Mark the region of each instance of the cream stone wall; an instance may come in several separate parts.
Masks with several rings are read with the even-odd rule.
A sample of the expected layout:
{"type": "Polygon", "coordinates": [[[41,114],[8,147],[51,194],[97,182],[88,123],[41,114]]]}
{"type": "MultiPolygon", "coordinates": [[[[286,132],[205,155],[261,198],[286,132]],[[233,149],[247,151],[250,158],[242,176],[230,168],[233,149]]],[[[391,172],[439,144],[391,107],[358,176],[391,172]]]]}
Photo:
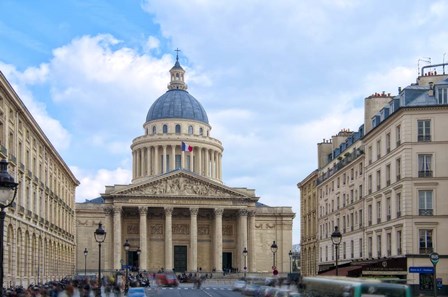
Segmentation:
{"type": "Polygon", "coordinates": [[[32,116],[24,104],[0,71],[0,157],[9,161],[8,171],[19,184],[14,206],[8,209],[3,233],[4,239],[4,286],[17,285],[27,286],[31,283],[45,282],[51,280],[60,279],[68,275],[73,275],[75,267],[75,188],[79,183],[32,116]]]}

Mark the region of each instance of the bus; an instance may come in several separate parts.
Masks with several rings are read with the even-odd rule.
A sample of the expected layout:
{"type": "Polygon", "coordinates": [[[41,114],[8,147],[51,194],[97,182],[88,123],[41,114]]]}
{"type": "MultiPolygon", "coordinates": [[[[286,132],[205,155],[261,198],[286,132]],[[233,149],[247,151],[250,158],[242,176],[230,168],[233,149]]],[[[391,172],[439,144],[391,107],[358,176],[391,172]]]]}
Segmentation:
{"type": "Polygon", "coordinates": [[[351,278],[345,277],[303,277],[299,286],[302,294],[307,297],[412,297],[411,289],[408,285],[381,282],[383,281],[376,279],[351,278]]]}

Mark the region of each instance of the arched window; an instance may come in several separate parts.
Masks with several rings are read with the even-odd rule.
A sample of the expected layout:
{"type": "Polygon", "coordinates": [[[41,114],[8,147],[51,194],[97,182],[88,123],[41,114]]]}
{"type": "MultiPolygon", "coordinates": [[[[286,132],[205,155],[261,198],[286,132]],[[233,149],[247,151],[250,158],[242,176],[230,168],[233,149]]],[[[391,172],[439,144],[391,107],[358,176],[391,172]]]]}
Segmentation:
{"type": "Polygon", "coordinates": [[[152,134],[156,134],[156,127],[155,124],[152,128],[152,134]]]}
{"type": "Polygon", "coordinates": [[[188,128],[188,134],[192,135],[193,133],[193,126],[190,125],[188,128]]]}
{"type": "Polygon", "coordinates": [[[202,137],[203,133],[203,128],[201,127],[199,131],[199,133],[202,137]]]}
{"type": "Polygon", "coordinates": [[[168,127],[165,123],[163,126],[163,134],[167,134],[168,132],[168,127]]]}
{"type": "Polygon", "coordinates": [[[176,134],[180,134],[181,132],[181,128],[180,124],[176,124],[175,128],[175,132],[176,134]]]}

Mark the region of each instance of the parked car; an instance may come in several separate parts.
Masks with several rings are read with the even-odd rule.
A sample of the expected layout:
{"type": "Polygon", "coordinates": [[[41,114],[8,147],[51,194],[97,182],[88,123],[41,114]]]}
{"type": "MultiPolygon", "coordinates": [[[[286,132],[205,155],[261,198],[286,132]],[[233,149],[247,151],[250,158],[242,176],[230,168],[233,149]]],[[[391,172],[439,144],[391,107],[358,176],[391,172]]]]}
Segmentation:
{"type": "Polygon", "coordinates": [[[243,294],[247,296],[256,296],[256,292],[257,292],[260,285],[259,285],[255,283],[249,283],[247,284],[246,284],[242,291],[243,294]]]}

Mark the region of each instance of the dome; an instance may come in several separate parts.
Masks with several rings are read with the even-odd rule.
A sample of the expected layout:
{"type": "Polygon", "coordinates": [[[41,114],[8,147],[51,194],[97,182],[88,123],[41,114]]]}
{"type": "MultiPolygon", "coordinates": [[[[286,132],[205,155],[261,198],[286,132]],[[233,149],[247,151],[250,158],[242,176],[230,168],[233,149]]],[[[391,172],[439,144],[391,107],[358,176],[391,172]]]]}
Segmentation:
{"type": "Polygon", "coordinates": [[[201,104],[191,95],[187,91],[179,89],[171,89],[157,99],[152,105],[148,112],[146,119],[147,123],[149,121],[163,119],[175,119],[173,118],[192,120],[200,121],[209,124],[207,115],[201,104]]]}

